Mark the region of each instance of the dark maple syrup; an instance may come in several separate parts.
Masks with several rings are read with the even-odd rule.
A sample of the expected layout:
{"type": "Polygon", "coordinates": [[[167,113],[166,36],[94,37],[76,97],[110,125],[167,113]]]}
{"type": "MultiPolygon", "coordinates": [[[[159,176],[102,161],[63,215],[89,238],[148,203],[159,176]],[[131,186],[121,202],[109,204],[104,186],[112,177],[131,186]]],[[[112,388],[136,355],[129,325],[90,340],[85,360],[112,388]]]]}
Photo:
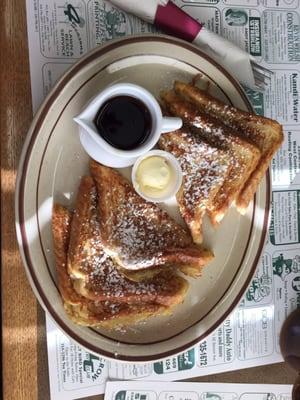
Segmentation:
{"type": "Polygon", "coordinates": [[[132,150],[138,147],[142,144],[146,142],[151,132],[152,126],[152,121],[150,112],[143,102],[136,98],[129,96],[117,96],[106,101],[101,107],[95,119],[95,124],[102,138],[115,148],[123,150],[132,150]]]}

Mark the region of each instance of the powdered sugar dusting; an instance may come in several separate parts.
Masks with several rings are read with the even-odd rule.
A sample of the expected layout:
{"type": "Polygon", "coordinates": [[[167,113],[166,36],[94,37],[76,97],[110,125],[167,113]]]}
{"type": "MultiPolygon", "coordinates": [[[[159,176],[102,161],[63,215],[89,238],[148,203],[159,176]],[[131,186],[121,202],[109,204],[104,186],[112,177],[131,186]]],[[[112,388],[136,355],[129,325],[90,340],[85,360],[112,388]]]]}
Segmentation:
{"type": "Polygon", "coordinates": [[[184,94],[186,98],[192,101],[195,101],[198,107],[201,108],[204,113],[207,113],[215,117],[228,127],[236,130],[237,132],[242,131],[241,137],[246,138],[257,145],[262,148],[264,147],[264,136],[261,134],[260,129],[261,124],[258,117],[254,114],[239,110],[232,106],[225,104],[218,100],[213,98],[204,91],[196,87],[180,83],[180,87],[179,92],[184,94]]]}
{"type": "MultiPolygon", "coordinates": [[[[131,303],[163,301],[168,301],[167,295],[172,295],[178,286],[178,282],[170,277],[159,276],[148,282],[134,282],[129,280],[119,271],[118,267],[115,263],[105,252],[101,244],[100,227],[97,209],[97,197],[96,190],[93,189],[88,200],[86,201],[90,201],[89,215],[85,221],[82,221],[83,227],[88,229],[89,233],[81,250],[78,260],[81,272],[85,277],[84,287],[85,295],[89,298],[101,301],[109,298],[109,301],[103,305],[110,306],[110,313],[118,312],[118,307],[113,307],[111,302],[114,300],[123,301],[130,304],[131,303]]],[[[128,232],[125,229],[126,240],[132,240],[127,237],[128,232]]]]}
{"type": "Polygon", "coordinates": [[[185,208],[190,216],[193,218],[196,208],[205,210],[209,202],[223,182],[230,165],[230,158],[220,150],[205,143],[197,135],[190,132],[185,128],[175,133],[167,134],[162,136],[159,144],[162,149],[169,151],[177,158],[181,166],[183,173],[183,196],[182,196],[185,208]]]}
{"type": "Polygon", "coordinates": [[[184,229],[171,220],[167,214],[151,203],[145,202],[138,198],[136,194],[130,191],[123,203],[119,204],[118,211],[123,217],[118,219],[112,229],[111,237],[117,243],[119,248],[117,251],[121,254],[127,265],[138,265],[138,268],[152,266],[150,265],[160,264],[160,258],[165,250],[169,248],[180,248],[190,244],[190,239],[184,229]]]}
{"type": "MultiPolygon", "coordinates": [[[[117,261],[127,269],[136,270],[158,265],[163,265],[169,262],[170,258],[177,255],[177,262],[180,257],[181,252],[192,246],[195,253],[191,238],[187,231],[179,225],[164,211],[154,204],[146,201],[138,195],[127,181],[111,169],[108,173],[114,176],[114,185],[104,185],[101,188],[100,201],[101,235],[103,231],[105,251],[109,252],[117,261]],[[107,203],[110,198],[113,202],[113,206],[107,203]],[[105,207],[105,212],[101,213],[102,207],[105,207]],[[116,194],[113,192],[117,188],[116,194]]],[[[106,167],[101,167],[105,172],[106,167]]],[[[187,256],[191,253],[187,250],[187,256]]],[[[201,254],[198,252],[197,257],[201,254]]]]}

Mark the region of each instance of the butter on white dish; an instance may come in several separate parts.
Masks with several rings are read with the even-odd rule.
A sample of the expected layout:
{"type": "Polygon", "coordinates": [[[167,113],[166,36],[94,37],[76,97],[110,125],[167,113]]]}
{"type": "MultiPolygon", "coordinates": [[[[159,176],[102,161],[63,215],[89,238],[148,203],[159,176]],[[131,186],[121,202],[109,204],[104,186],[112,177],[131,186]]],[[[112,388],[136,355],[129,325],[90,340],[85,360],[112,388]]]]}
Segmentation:
{"type": "Polygon", "coordinates": [[[132,170],[132,179],[133,185],[138,194],[145,199],[152,202],[162,202],[167,200],[174,196],[178,191],[182,182],[182,173],[180,165],[174,156],[167,152],[159,150],[152,150],[140,157],[135,163],[132,170]]]}
{"type": "Polygon", "coordinates": [[[154,155],[145,158],[141,161],[137,169],[135,178],[137,184],[142,192],[151,197],[160,197],[162,192],[166,191],[169,186],[174,178],[174,172],[172,167],[168,161],[164,158],[160,156],[154,156],[154,155]]]}

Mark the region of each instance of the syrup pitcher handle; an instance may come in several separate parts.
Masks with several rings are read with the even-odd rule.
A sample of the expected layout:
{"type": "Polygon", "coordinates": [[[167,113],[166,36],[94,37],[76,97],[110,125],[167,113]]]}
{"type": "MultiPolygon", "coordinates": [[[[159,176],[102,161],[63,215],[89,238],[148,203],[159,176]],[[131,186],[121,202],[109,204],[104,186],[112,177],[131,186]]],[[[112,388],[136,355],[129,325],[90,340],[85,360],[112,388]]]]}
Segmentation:
{"type": "Polygon", "coordinates": [[[165,133],[175,131],[181,128],[183,123],[181,118],[175,117],[164,117],[163,116],[162,121],[161,133],[165,133]]]}

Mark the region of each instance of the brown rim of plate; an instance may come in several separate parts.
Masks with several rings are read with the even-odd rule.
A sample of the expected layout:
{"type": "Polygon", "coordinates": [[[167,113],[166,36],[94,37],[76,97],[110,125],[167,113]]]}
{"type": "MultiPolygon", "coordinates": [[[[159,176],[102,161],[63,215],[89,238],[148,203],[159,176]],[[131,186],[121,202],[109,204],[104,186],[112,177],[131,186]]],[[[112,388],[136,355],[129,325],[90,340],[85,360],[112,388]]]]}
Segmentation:
{"type": "MultiPolygon", "coordinates": [[[[99,70],[83,83],[70,98],[63,108],[59,116],[50,133],[42,155],[38,176],[37,182],[36,201],[36,211],[38,231],[40,244],[48,272],[53,284],[59,293],[59,289],[52,275],[50,267],[49,267],[43,242],[40,227],[39,220],[38,199],[39,193],[38,193],[41,171],[43,165],[44,159],[50,139],[58,121],[63,113],[65,109],[73,98],[81,89],[84,86],[92,79],[107,67],[106,65],[100,70],[99,70]]],[[[143,346],[145,345],[161,343],[165,341],[169,340],[181,334],[196,324],[200,322],[213,310],[216,305],[213,305],[202,318],[195,322],[193,324],[174,335],[162,340],[157,341],[153,341],[145,343],[137,342],[127,342],[110,338],[110,337],[92,327],[87,327],[87,329],[90,329],[93,333],[108,339],[117,343],[139,345],[143,346]]],[[[255,199],[253,205],[253,210],[252,214],[251,225],[248,237],[246,246],[238,268],[228,287],[224,292],[219,301],[223,298],[229,289],[231,285],[239,271],[243,263],[245,255],[247,251],[249,242],[252,234],[254,217],[255,217],[255,199]]],[[[225,92],[219,86],[209,75],[205,74],[205,75],[209,77],[213,83],[217,86],[231,104],[232,104],[229,98],[225,92]]],[[[203,70],[197,68],[200,73],[204,74],[203,70]]],[[[125,58],[121,58],[117,60],[120,61],[125,58]]],[[[191,64],[187,63],[185,64],[192,66],[191,64]]],[[[132,57],[130,56],[125,59],[132,57]]]]}
{"type": "MultiPolygon", "coordinates": [[[[107,67],[106,65],[100,70],[99,70],[83,83],[70,98],[63,108],[59,116],[50,133],[45,147],[42,155],[41,162],[39,169],[38,177],[37,181],[36,202],[37,205],[36,210],[37,222],[39,237],[40,244],[48,272],[53,284],[59,293],[59,289],[52,275],[50,267],[49,267],[44,247],[40,229],[39,218],[38,205],[39,203],[38,198],[39,194],[38,192],[40,177],[44,159],[45,154],[47,150],[48,144],[50,140],[56,125],[68,104],[81,89],[84,86],[92,79],[107,67]]],[[[137,342],[127,342],[110,338],[110,337],[92,327],[86,327],[91,331],[99,336],[106,338],[117,343],[120,343],[130,345],[134,344],[135,345],[145,346],[145,345],[161,343],[165,341],[169,340],[181,334],[196,324],[200,322],[213,310],[216,305],[216,303],[209,311],[199,320],[193,323],[193,324],[174,335],[162,340],[154,341],[145,343],[137,342]]],[[[218,304],[225,295],[229,289],[240,269],[242,265],[247,251],[253,228],[253,223],[255,215],[255,199],[253,205],[253,210],[252,214],[251,225],[246,245],[239,266],[228,287],[224,292],[217,304],[218,304]]],[[[228,96],[217,83],[202,70],[197,68],[200,73],[204,74],[210,78],[213,83],[217,86],[231,104],[232,104],[228,96]]],[[[117,60],[120,61],[125,58],[121,58],[117,60]]],[[[185,63],[191,66],[191,64],[185,63]]],[[[130,56],[125,59],[132,57],[130,56]]]]}
{"type": "MultiPolygon", "coordinates": [[[[249,284],[254,273],[262,251],[264,246],[265,239],[267,232],[270,203],[270,181],[269,170],[266,175],[267,187],[267,203],[264,212],[264,219],[262,232],[258,250],[254,261],[251,267],[250,272],[243,286],[226,312],[205,333],[189,342],[172,350],[150,356],[124,356],[115,354],[99,348],[87,342],[72,331],[56,313],[49,302],[43,291],[35,274],[30,255],[25,228],[24,213],[24,191],[26,178],[26,174],[32,148],[38,135],[41,126],[52,104],[60,94],[64,87],[66,82],[72,78],[82,67],[93,61],[100,56],[124,44],[136,43],[144,41],[169,43],[181,46],[205,59],[220,70],[234,86],[247,106],[249,111],[253,111],[249,101],[238,82],[222,67],[195,46],[189,43],[168,36],[160,35],[139,35],[114,41],[95,49],[89,53],[64,74],[47,97],[40,108],[39,114],[32,131],[24,156],[22,164],[22,170],[18,169],[18,184],[16,194],[17,196],[16,201],[17,213],[19,217],[19,230],[22,241],[25,262],[42,304],[45,310],[47,310],[58,325],[65,333],[81,345],[93,352],[112,359],[116,359],[125,361],[144,362],[157,360],[186,350],[207,337],[211,332],[215,330],[237,305],[249,284]]],[[[232,284],[231,284],[213,308],[220,302],[232,284]]],[[[168,338],[154,343],[158,343],[166,341],[172,338],[168,338]]],[[[255,207],[252,217],[251,231],[252,229],[255,207]]],[[[43,254],[45,255],[43,247],[41,242],[43,254]]],[[[246,246],[243,259],[248,246],[246,246]]],[[[109,338],[117,343],[119,341],[109,338]]],[[[182,333],[181,332],[173,336],[174,337],[182,333]]],[[[150,343],[142,343],[147,346],[150,343]]],[[[250,237],[249,235],[247,245],[248,245],[250,237]]],[[[99,71],[98,72],[92,76],[98,75],[99,71]]],[[[239,272],[240,266],[235,275],[239,272]]],[[[108,337],[99,333],[103,337],[108,337]]],[[[51,273],[50,278],[53,280],[51,273]]],[[[135,344],[139,346],[142,344],[135,344]]]]}

